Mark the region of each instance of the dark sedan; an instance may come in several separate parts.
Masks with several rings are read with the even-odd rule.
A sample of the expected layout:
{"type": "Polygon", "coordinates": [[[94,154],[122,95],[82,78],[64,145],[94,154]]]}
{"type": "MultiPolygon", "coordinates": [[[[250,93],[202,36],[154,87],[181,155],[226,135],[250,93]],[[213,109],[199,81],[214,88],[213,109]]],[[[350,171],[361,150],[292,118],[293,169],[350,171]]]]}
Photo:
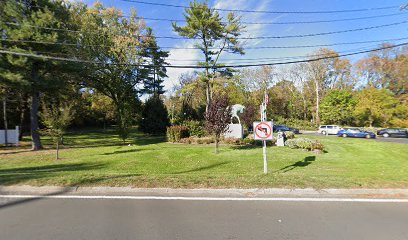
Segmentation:
{"type": "Polygon", "coordinates": [[[390,137],[395,137],[408,138],[408,131],[406,129],[396,128],[388,128],[380,130],[377,133],[377,135],[385,137],[385,138],[390,137]]]}
{"type": "Polygon", "coordinates": [[[349,129],[340,130],[337,135],[340,137],[346,137],[363,138],[376,138],[376,134],[375,133],[363,131],[357,128],[347,128],[349,129]]]}
{"type": "Polygon", "coordinates": [[[273,132],[282,132],[291,131],[296,134],[299,134],[300,133],[299,129],[295,128],[288,127],[284,125],[274,125],[273,128],[273,132]]]}

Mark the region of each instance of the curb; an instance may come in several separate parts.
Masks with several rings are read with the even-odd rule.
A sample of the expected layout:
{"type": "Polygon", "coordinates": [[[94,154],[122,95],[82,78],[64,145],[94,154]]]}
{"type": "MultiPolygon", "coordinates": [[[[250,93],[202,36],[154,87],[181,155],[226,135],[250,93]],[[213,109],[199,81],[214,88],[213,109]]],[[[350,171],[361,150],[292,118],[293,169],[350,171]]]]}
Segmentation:
{"type": "Polygon", "coordinates": [[[183,189],[161,188],[142,188],[120,187],[69,187],[47,186],[36,187],[30,186],[0,186],[0,195],[79,195],[112,196],[135,196],[180,197],[227,197],[250,198],[268,198],[285,197],[300,198],[304,197],[313,198],[381,198],[404,199],[408,199],[408,189],[314,189],[310,188],[300,189],[283,189],[279,188],[259,189],[183,189]]]}

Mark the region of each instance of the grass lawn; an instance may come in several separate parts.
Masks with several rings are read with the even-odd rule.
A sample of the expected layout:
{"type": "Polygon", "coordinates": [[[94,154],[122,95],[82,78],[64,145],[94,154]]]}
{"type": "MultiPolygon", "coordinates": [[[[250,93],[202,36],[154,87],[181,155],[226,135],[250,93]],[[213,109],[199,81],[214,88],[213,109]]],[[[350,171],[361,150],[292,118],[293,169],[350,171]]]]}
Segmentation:
{"type": "MultiPolygon", "coordinates": [[[[222,146],[218,155],[214,154],[213,145],[187,145],[166,143],[164,137],[148,137],[134,132],[131,140],[125,145],[110,131],[105,132],[91,131],[70,133],[65,137],[65,148],[60,152],[61,160],[54,160],[55,151],[50,149],[31,153],[26,147],[6,149],[0,149],[0,185],[22,185],[97,186],[167,187],[178,188],[236,188],[277,187],[300,188],[312,187],[319,188],[408,188],[408,146],[403,144],[377,142],[372,140],[329,137],[307,137],[318,138],[326,147],[327,153],[316,155],[310,152],[286,148],[268,147],[269,175],[263,175],[262,149],[258,147],[244,147],[222,146]]],[[[43,139],[47,147],[51,147],[49,140],[43,139]]]]}

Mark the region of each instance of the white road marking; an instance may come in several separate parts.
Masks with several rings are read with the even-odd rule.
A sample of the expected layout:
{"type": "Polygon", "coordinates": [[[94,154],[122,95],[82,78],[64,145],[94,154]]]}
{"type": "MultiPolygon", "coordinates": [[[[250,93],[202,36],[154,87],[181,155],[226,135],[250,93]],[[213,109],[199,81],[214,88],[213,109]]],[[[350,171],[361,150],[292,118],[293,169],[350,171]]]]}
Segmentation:
{"type": "Polygon", "coordinates": [[[44,195],[0,195],[0,198],[15,198],[28,199],[32,198],[51,199],[108,199],[131,200],[173,200],[196,201],[276,201],[299,202],[356,202],[379,203],[408,203],[408,199],[391,199],[355,198],[293,198],[281,197],[261,198],[252,197],[254,198],[242,197],[243,198],[237,197],[177,197],[155,196],[126,196],[92,195],[44,195]]]}

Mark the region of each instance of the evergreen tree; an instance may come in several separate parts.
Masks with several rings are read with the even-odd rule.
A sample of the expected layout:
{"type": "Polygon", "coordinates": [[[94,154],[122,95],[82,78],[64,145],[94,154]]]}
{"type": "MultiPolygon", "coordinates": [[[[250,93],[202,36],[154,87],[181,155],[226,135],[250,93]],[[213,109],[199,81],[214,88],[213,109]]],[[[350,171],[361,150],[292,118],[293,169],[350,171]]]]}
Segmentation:
{"type": "Polygon", "coordinates": [[[221,54],[226,52],[231,53],[244,54],[243,49],[238,39],[245,27],[241,24],[241,18],[231,11],[228,15],[225,20],[220,16],[219,12],[209,6],[208,1],[200,2],[194,0],[185,11],[185,17],[187,24],[184,26],[180,26],[173,22],[173,30],[179,34],[180,36],[192,39],[197,39],[198,44],[194,45],[200,49],[204,56],[204,61],[198,63],[205,68],[205,71],[201,77],[206,86],[206,110],[207,112],[212,98],[212,83],[217,73],[223,75],[227,75],[231,73],[230,69],[222,69],[222,65],[218,61],[221,54]]]}
{"type": "Polygon", "coordinates": [[[35,57],[19,55],[9,52],[17,52],[21,54],[36,55],[68,54],[72,52],[72,47],[55,44],[44,44],[35,42],[61,42],[69,40],[72,36],[73,32],[63,31],[53,31],[48,28],[59,28],[63,27],[72,28],[70,22],[69,6],[64,1],[34,0],[8,0],[0,2],[0,26],[2,38],[0,47],[7,50],[1,55],[0,66],[1,70],[0,77],[5,84],[9,84],[14,90],[27,92],[30,96],[31,103],[30,112],[30,122],[32,142],[32,150],[38,150],[42,148],[39,132],[38,112],[41,92],[50,91],[59,87],[63,82],[63,75],[60,71],[69,69],[68,64],[56,61],[52,61],[39,57],[35,57]]]}
{"type": "Polygon", "coordinates": [[[148,68],[149,75],[144,81],[144,87],[141,93],[152,94],[157,94],[159,95],[165,93],[163,84],[164,80],[167,76],[167,71],[165,65],[168,64],[164,61],[169,55],[167,51],[162,51],[158,45],[156,40],[152,32],[152,29],[148,28],[147,32],[147,36],[149,40],[149,44],[146,48],[145,54],[149,63],[153,66],[148,68]]]}
{"type": "Polygon", "coordinates": [[[145,133],[154,134],[162,134],[166,133],[167,126],[170,126],[170,121],[168,117],[168,112],[166,107],[163,102],[158,95],[154,95],[148,99],[144,105],[142,113],[142,118],[140,122],[140,130],[145,133]]]}

